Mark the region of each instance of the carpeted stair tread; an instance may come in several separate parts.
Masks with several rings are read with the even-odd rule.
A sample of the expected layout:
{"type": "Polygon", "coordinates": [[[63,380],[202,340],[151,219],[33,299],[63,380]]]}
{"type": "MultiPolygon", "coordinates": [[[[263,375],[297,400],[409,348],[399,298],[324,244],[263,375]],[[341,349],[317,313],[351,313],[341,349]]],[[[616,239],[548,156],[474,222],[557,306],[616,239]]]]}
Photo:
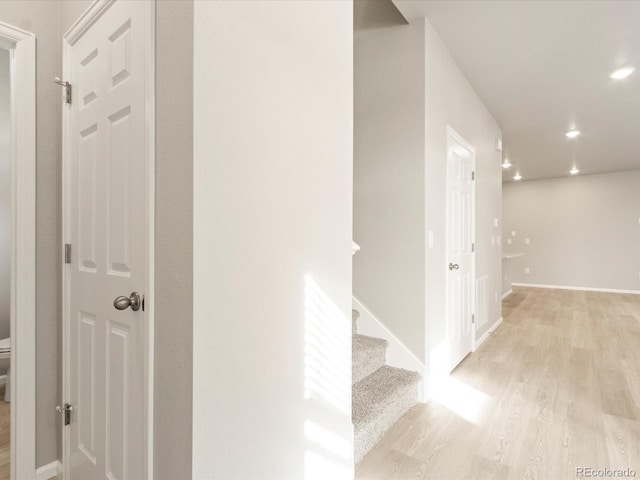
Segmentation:
{"type": "Polygon", "coordinates": [[[384,365],[386,361],[386,349],[388,345],[388,341],[383,339],[356,334],[352,338],[352,383],[355,384],[376,371],[384,365]]]}
{"type": "Polygon", "coordinates": [[[383,366],[374,373],[365,378],[353,386],[353,406],[352,416],[354,427],[354,462],[358,463],[381,439],[388,430],[411,408],[418,402],[418,390],[417,386],[421,379],[419,373],[387,366],[383,366]]]}
{"type": "Polygon", "coordinates": [[[362,351],[381,348],[386,349],[389,343],[387,340],[375,337],[366,336],[366,335],[357,334],[353,336],[353,352],[362,351]]]}
{"type": "Polygon", "coordinates": [[[352,417],[355,431],[357,431],[365,425],[375,419],[389,404],[394,402],[396,396],[409,387],[416,385],[422,380],[419,373],[385,365],[353,386],[353,408],[352,417]]]}

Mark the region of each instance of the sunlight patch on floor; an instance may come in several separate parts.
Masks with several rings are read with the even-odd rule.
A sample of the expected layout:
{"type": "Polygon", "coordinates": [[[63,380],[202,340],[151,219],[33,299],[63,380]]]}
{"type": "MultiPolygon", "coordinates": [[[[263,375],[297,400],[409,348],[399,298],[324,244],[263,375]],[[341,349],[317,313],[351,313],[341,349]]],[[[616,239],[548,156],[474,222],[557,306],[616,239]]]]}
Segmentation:
{"type": "Polygon", "coordinates": [[[441,343],[432,349],[430,356],[430,375],[431,379],[430,396],[431,400],[443,406],[468,421],[476,425],[482,424],[484,418],[491,404],[491,397],[457,379],[448,373],[451,369],[450,346],[449,338],[445,338],[441,343]]]}
{"type": "Polygon", "coordinates": [[[432,388],[432,401],[436,402],[455,413],[466,420],[476,425],[481,425],[491,405],[491,397],[451,376],[447,376],[440,379],[432,388]]]}

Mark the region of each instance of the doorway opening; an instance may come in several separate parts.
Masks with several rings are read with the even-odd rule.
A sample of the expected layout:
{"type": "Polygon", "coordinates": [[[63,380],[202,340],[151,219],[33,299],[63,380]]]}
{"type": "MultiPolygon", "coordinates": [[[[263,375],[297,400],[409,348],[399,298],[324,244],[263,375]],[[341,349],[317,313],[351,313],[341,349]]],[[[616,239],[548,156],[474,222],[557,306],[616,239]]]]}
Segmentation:
{"type": "Polygon", "coordinates": [[[35,35],[0,21],[0,196],[0,290],[0,374],[5,373],[4,382],[5,397],[10,403],[0,402],[3,425],[2,439],[7,438],[7,431],[10,426],[9,440],[10,446],[6,445],[8,465],[0,467],[0,477],[13,480],[34,478],[35,470],[35,246],[36,241],[35,216],[36,117],[35,108],[36,85],[35,80],[35,35]]]}
{"type": "Polygon", "coordinates": [[[11,164],[11,95],[10,54],[9,50],[0,48],[0,480],[9,480],[10,472],[10,437],[11,423],[10,419],[11,383],[11,337],[10,333],[11,313],[11,293],[12,289],[11,274],[11,207],[12,203],[11,192],[11,181],[12,177],[11,164]]]}

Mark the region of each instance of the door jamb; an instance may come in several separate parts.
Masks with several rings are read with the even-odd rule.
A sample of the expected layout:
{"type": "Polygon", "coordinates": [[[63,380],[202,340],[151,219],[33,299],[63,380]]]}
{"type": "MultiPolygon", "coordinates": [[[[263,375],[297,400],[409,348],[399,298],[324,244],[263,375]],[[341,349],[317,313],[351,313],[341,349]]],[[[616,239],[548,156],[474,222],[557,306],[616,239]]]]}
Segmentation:
{"type": "Polygon", "coordinates": [[[35,349],[36,247],[36,46],[36,35],[0,21],[0,44],[10,52],[11,142],[11,260],[11,306],[10,321],[11,337],[10,380],[12,388],[10,470],[12,480],[19,478],[27,480],[35,478],[35,397],[36,393],[35,372],[35,349]]]}
{"type": "MultiPolygon", "coordinates": [[[[148,5],[149,36],[146,40],[145,91],[145,128],[146,132],[145,157],[145,168],[147,184],[147,206],[146,241],[147,245],[145,301],[147,353],[145,368],[146,381],[145,388],[145,402],[147,410],[147,424],[146,439],[147,447],[146,480],[153,480],[154,410],[154,322],[155,298],[154,294],[155,236],[155,31],[156,8],[155,1],[144,2],[148,5]]],[[[69,50],[83,35],[117,0],[94,0],[84,13],[80,16],[63,36],[63,79],[69,78],[70,66],[68,61],[69,50]]],[[[67,162],[69,145],[63,128],[69,122],[69,110],[64,106],[62,117],[62,205],[63,245],[69,233],[69,220],[67,212],[71,202],[68,197],[69,183],[67,162]]],[[[68,275],[67,268],[63,268],[63,290],[62,294],[63,314],[63,392],[64,399],[69,398],[69,372],[70,360],[66,343],[69,334],[68,285],[68,275]]],[[[62,432],[63,454],[62,480],[70,479],[70,466],[66,460],[69,449],[64,427],[62,432]]]]}
{"type": "MultiPolygon", "coordinates": [[[[472,242],[475,246],[472,256],[471,276],[472,280],[472,284],[470,289],[471,295],[471,310],[476,322],[478,319],[477,314],[476,281],[477,281],[476,274],[477,249],[476,240],[476,183],[477,177],[472,183],[472,194],[471,216],[472,230],[472,242]]],[[[449,139],[453,139],[467,149],[472,154],[472,171],[476,173],[476,151],[466,140],[449,125],[446,126],[447,141],[447,156],[446,160],[448,164],[448,154],[449,139]]],[[[469,347],[469,352],[473,352],[476,341],[476,323],[472,321],[471,326],[471,343],[469,347]]],[[[449,213],[447,207],[446,220],[446,231],[448,231],[449,213]]],[[[445,266],[448,262],[445,254],[445,266]]],[[[447,328],[449,324],[449,320],[447,317],[447,328]]],[[[446,293],[448,299],[448,290],[446,293]]]]}

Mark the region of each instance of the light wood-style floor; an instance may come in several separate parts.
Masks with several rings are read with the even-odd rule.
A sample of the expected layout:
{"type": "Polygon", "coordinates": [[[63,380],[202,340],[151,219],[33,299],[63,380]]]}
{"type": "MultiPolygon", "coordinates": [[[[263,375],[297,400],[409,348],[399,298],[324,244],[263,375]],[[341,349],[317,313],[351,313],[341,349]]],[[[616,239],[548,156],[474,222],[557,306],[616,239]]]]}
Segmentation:
{"type": "Polygon", "coordinates": [[[553,480],[576,479],[576,467],[611,468],[632,468],[640,478],[640,295],[611,294],[543,289],[516,288],[503,304],[504,322],[479,350],[466,358],[452,374],[451,381],[458,387],[453,398],[416,406],[392,428],[383,439],[356,468],[356,479],[418,479],[451,480],[493,479],[516,480],[526,479],[553,480]]]}

